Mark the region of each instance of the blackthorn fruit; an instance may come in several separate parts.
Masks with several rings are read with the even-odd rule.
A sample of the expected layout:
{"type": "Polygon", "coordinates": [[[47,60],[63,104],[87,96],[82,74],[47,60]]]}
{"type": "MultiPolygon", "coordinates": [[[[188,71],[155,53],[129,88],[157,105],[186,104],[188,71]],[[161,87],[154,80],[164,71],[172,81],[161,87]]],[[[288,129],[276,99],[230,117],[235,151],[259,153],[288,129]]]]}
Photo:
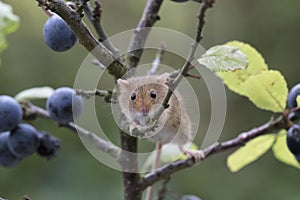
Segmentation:
{"type": "Polygon", "coordinates": [[[8,146],[7,142],[10,134],[11,133],[7,131],[7,132],[0,133],[0,165],[5,166],[3,167],[8,167],[16,165],[20,160],[21,162],[21,158],[16,155],[13,153],[11,151],[8,146]]]}
{"type": "Polygon", "coordinates": [[[71,29],[61,17],[55,14],[50,17],[49,18],[46,22],[43,29],[43,33],[44,39],[48,47],[49,47],[55,51],[56,51],[60,52],[65,51],[73,47],[77,40],[76,36],[75,35],[71,29]]]}
{"type": "Polygon", "coordinates": [[[83,108],[83,100],[81,96],[76,95],[76,91],[72,89],[67,87],[63,87],[55,90],[53,94],[48,98],[46,105],[47,110],[49,113],[50,117],[56,121],[61,124],[66,124],[74,121],[74,118],[77,118],[81,112],[83,108]]]}
{"type": "Polygon", "coordinates": [[[287,107],[289,108],[293,108],[297,107],[297,102],[296,100],[298,95],[300,95],[300,84],[298,84],[294,86],[289,92],[287,100],[287,107]]]}
{"type": "Polygon", "coordinates": [[[28,124],[19,124],[17,128],[12,131],[11,132],[7,143],[9,148],[14,154],[19,156],[22,157],[31,155],[36,152],[37,148],[39,144],[38,133],[36,129],[32,126],[28,124]]]}
{"type": "Polygon", "coordinates": [[[21,120],[22,118],[22,110],[18,102],[13,98],[9,96],[3,95],[1,95],[0,98],[0,132],[9,131],[15,128],[21,120]]]}
{"type": "Polygon", "coordinates": [[[300,125],[298,124],[294,124],[293,126],[288,129],[287,134],[286,141],[288,148],[289,149],[291,153],[293,153],[298,162],[300,162],[300,125]]]}

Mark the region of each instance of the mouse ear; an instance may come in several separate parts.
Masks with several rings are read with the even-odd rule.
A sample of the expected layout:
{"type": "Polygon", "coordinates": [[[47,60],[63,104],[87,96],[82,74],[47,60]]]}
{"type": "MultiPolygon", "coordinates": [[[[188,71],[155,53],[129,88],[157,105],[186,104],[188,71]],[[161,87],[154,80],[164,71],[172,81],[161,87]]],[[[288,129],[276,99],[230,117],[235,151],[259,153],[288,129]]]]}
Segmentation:
{"type": "Polygon", "coordinates": [[[118,79],[117,81],[118,85],[122,88],[127,87],[129,86],[129,82],[127,80],[123,79],[118,79]]]}
{"type": "Polygon", "coordinates": [[[169,74],[168,73],[164,73],[160,75],[159,76],[159,81],[163,83],[166,83],[169,79],[169,74]]]}

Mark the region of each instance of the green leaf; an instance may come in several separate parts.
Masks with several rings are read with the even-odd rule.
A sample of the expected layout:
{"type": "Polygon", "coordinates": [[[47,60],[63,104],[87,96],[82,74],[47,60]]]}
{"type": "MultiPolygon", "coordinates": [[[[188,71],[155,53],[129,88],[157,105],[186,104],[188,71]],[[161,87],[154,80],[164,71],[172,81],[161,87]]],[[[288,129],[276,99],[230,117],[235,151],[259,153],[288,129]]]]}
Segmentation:
{"type": "MultiPolygon", "coordinates": [[[[165,163],[164,164],[172,162],[178,160],[182,160],[188,158],[179,150],[178,145],[178,144],[169,143],[162,146],[161,154],[160,159],[161,164],[165,163]]],[[[144,171],[148,169],[149,170],[151,169],[156,157],[156,151],[153,151],[148,157],[146,161],[144,163],[142,168],[144,171]]],[[[186,144],[185,147],[191,149],[197,150],[198,148],[199,147],[195,144],[194,143],[190,144],[186,144]]]]}
{"type": "Polygon", "coordinates": [[[227,165],[231,172],[236,172],[256,160],[260,157],[270,149],[276,137],[277,136],[273,134],[269,134],[267,135],[263,135],[251,140],[251,141],[247,142],[245,146],[240,148],[230,155],[227,159],[227,165]]]}
{"type": "Polygon", "coordinates": [[[275,112],[281,112],[285,109],[288,92],[287,84],[282,74],[278,71],[272,70],[264,71],[254,76],[252,76],[245,82],[244,87],[244,91],[250,100],[259,108],[275,112]]]}
{"type": "Polygon", "coordinates": [[[211,48],[204,53],[198,60],[199,64],[206,66],[209,69],[215,72],[218,71],[226,71],[230,70],[230,71],[238,69],[244,69],[248,66],[248,62],[245,54],[237,47],[226,45],[219,45],[211,48]]]}
{"type": "Polygon", "coordinates": [[[18,28],[19,24],[19,17],[13,14],[11,6],[0,1],[0,54],[7,46],[6,39],[6,35],[7,35],[13,32],[18,28]]]}
{"type": "Polygon", "coordinates": [[[238,41],[232,41],[227,43],[226,44],[226,45],[233,46],[238,48],[246,55],[248,62],[248,66],[246,70],[238,70],[232,71],[218,72],[217,75],[222,79],[229,89],[241,95],[245,95],[243,84],[250,77],[260,72],[268,69],[267,65],[266,65],[265,61],[259,52],[256,51],[253,47],[248,44],[238,41]]]}
{"type": "Polygon", "coordinates": [[[50,87],[35,87],[37,88],[32,88],[24,90],[19,93],[15,96],[15,99],[18,101],[23,101],[35,99],[46,99],[50,97],[54,91],[54,89],[50,87]]]}
{"type": "Polygon", "coordinates": [[[294,156],[289,150],[286,144],[286,130],[283,130],[278,133],[278,136],[274,145],[273,146],[272,151],[273,149],[273,153],[276,159],[286,164],[294,167],[300,169],[300,165],[294,156]]]}

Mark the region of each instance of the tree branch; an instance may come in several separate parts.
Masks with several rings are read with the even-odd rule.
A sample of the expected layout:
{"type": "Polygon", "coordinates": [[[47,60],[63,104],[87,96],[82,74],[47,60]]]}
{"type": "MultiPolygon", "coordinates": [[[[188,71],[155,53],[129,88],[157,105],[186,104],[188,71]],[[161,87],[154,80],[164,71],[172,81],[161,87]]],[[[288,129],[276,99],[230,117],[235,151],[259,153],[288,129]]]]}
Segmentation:
{"type": "Polygon", "coordinates": [[[123,170],[123,174],[124,194],[125,200],[141,200],[142,190],[140,187],[140,184],[141,178],[139,174],[134,172],[137,172],[138,168],[137,156],[136,151],[137,153],[138,147],[137,139],[138,138],[129,136],[128,134],[122,131],[121,132],[121,144],[122,150],[119,162],[123,170]]]}
{"type": "Polygon", "coordinates": [[[90,6],[88,2],[82,5],[83,7],[83,9],[86,15],[91,22],[95,29],[98,35],[99,39],[100,42],[113,54],[115,58],[119,58],[120,56],[118,49],[114,47],[114,46],[107,37],[102,26],[100,22],[102,13],[102,9],[101,4],[97,1],[95,1],[95,6],[93,12],[90,8],[90,6]]]}
{"type": "Polygon", "coordinates": [[[148,0],[147,4],[145,8],[142,16],[140,20],[132,38],[128,49],[128,53],[126,59],[126,67],[127,65],[130,70],[132,75],[134,72],[134,68],[136,68],[139,62],[143,52],[143,49],[150,31],[150,29],[146,27],[152,27],[156,21],[160,19],[158,13],[161,6],[163,2],[163,0],[148,0]]]}
{"type": "Polygon", "coordinates": [[[85,24],[81,19],[81,16],[77,12],[73,10],[68,6],[66,4],[63,0],[36,0],[40,6],[44,6],[51,11],[56,13],[63,18],[73,31],[81,44],[90,52],[95,56],[97,60],[107,67],[108,71],[114,78],[116,80],[121,77],[126,73],[127,69],[119,60],[115,58],[113,54],[102,44],[98,42],[96,38],[94,37],[85,24]]]}
{"type": "MultiPolygon", "coordinates": [[[[119,158],[121,149],[110,142],[103,139],[96,135],[96,134],[89,131],[71,122],[66,125],[62,125],[62,127],[65,127],[71,130],[76,133],[80,136],[90,141],[100,150],[107,153],[114,158],[119,158]]],[[[34,105],[30,103],[23,103],[21,104],[23,111],[23,119],[27,120],[31,120],[37,117],[43,117],[41,118],[51,119],[48,112],[44,109],[40,107],[34,105]]]]}
{"type": "Polygon", "coordinates": [[[90,98],[94,96],[104,97],[104,100],[107,102],[111,102],[116,103],[117,103],[117,101],[115,102],[114,101],[112,97],[113,93],[112,91],[108,90],[101,90],[97,89],[89,91],[84,90],[80,89],[76,89],[76,94],[86,98],[90,98]]]}
{"type": "MultiPolygon", "coordinates": [[[[285,115],[280,115],[278,118],[274,119],[273,118],[268,122],[258,127],[242,133],[238,135],[238,136],[234,138],[220,143],[214,144],[202,150],[204,152],[205,158],[218,152],[221,152],[230,149],[242,146],[252,139],[267,133],[276,133],[282,129],[286,129],[290,127],[290,124],[285,115]]],[[[174,162],[161,167],[156,170],[145,175],[141,183],[141,188],[146,188],[151,185],[163,179],[167,178],[177,171],[193,166],[195,164],[195,160],[192,157],[187,159],[174,162]]]]}

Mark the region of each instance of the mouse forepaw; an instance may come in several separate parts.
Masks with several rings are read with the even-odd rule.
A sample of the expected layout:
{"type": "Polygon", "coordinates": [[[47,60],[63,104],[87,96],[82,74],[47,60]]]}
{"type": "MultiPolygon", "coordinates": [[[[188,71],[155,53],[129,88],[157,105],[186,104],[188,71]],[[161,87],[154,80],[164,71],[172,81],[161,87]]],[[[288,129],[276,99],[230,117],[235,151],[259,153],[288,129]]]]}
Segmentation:
{"type": "Polygon", "coordinates": [[[196,150],[188,149],[184,151],[184,154],[188,157],[192,157],[194,158],[196,162],[200,162],[201,160],[205,158],[205,155],[203,151],[201,150],[196,150]]]}

